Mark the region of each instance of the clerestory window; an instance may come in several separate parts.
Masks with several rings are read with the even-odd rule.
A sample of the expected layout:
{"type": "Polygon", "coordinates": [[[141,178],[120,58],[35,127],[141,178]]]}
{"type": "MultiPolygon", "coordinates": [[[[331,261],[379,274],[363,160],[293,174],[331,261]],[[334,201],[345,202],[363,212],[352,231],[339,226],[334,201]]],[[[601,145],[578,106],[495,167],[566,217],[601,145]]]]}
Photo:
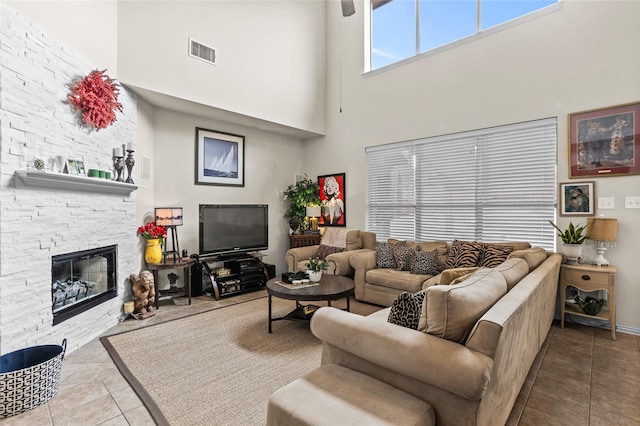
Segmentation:
{"type": "Polygon", "coordinates": [[[473,36],[489,29],[557,3],[560,0],[371,0],[371,13],[370,70],[374,70],[468,37],[473,36]]]}

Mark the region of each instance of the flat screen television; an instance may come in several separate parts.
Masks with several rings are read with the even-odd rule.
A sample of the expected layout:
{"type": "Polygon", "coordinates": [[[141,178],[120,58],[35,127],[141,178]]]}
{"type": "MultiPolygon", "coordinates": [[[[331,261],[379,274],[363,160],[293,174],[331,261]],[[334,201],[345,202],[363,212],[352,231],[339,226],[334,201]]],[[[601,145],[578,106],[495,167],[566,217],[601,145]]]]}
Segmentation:
{"type": "Polygon", "coordinates": [[[243,253],[268,249],[268,205],[233,205],[221,204],[217,205],[199,204],[199,255],[208,255],[238,253],[243,253]]]}

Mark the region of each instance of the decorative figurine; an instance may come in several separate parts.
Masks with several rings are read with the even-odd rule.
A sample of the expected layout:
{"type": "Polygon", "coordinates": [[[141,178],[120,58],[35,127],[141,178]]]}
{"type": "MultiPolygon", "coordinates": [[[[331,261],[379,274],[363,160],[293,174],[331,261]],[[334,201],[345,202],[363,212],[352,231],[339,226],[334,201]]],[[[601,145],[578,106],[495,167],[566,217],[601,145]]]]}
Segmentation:
{"type": "Polygon", "coordinates": [[[154,277],[152,273],[148,271],[142,271],[139,276],[131,273],[129,278],[132,288],[134,307],[134,312],[144,319],[155,315],[156,313],[152,311],[152,307],[155,301],[155,290],[154,277]]]}

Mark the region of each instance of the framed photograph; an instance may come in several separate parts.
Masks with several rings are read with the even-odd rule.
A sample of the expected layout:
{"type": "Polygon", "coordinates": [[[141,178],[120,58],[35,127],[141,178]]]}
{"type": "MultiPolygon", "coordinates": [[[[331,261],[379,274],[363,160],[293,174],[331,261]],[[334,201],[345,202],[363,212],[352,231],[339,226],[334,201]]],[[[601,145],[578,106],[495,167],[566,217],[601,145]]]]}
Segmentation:
{"type": "Polygon", "coordinates": [[[345,173],[319,176],[318,177],[321,205],[321,215],[319,223],[322,226],[346,226],[346,202],[345,204],[346,195],[345,190],[346,186],[345,173]]]}
{"type": "Polygon", "coordinates": [[[196,128],[196,163],[195,184],[204,185],[244,186],[244,136],[225,133],[201,128],[196,128]]]}
{"type": "Polygon", "coordinates": [[[86,175],[84,163],[82,160],[67,159],[67,172],[68,174],[77,175],[86,175]]]}
{"type": "Polygon", "coordinates": [[[640,103],[634,103],[575,113],[569,115],[568,125],[569,133],[569,178],[613,176],[640,174],[640,103]]]}
{"type": "Polygon", "coordinates": [[[595,213],[595,189],[593,180],[588,182],[581,182],[559,183],[559,212],[560,216],[593,216],[595,213]]]}

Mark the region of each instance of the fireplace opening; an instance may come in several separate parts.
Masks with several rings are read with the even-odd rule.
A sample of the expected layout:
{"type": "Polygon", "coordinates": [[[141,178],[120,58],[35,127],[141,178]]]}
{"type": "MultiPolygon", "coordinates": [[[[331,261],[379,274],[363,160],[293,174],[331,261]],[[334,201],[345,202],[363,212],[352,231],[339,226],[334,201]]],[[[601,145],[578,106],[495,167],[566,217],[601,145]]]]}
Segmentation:
{"type": "Polygon", "coordinates": [[[117,296],[117,269],[116,265],[117,259],[117,245],[52,256],[52,299],[53,323],[55,325],[86,311],[117,296]]]}

